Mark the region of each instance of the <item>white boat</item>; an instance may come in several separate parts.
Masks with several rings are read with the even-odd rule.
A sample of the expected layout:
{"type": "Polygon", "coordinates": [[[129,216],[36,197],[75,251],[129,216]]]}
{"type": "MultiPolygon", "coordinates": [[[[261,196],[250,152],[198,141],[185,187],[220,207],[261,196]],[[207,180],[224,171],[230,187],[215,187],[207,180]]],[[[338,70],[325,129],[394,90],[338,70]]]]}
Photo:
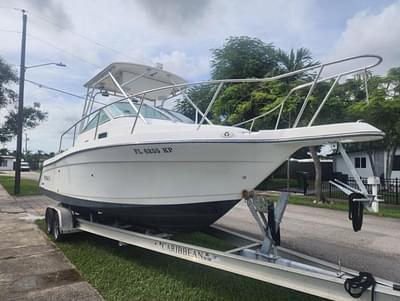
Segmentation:
{"type": "Polygon", "coordinates": [[[113,63],[86,83],[87,95],[81,119],[72,126],[60,137],[60,153],[44,162],[39,186],[44,193],[81,214],[90,214],[98,218],[107,218],[168,232],[189,231],[208,226],[227,212],[239,201],[244,190],[251,191],[284,162],[289,156],[302,147],[338,142],[349,143],[381,139],[385,133],[364,122],[343,123],[313,126],[314,122],[322,107],[329,98],[330,90],[307,126],[299,126],[310,95],[317,84],[324,81],[332,81],[332,89],[346,75],[364,72],[380,63],[381,57],[366,55],[320,65],[273,77],[258,79],[232,79],[191,83],[172,73],[153,67],[127,63],[113,63]],[[315,70],[319,71],[312,81],[292,89],[284,100],[270,111],[235,126],[214,125],[207,117],[217,97],[225,85],[246,82],[262,82],[275,80],[315,70]],[[288,98],[293,92],[305,88],[310,88],[292,128],[279,129],[282,111],[288,98]],[[206,110],[201,112],[186,93],[189,88],[200,85],[214,85],[214,94],[206,110]],[[378,59],[376,63],[325,77],[321,76],[323,70],[331,65],[363,58],[378,59]],[[178,97],[185,100],[195,108],[198,117],[195,122],[158,104],[178,97]],[[270,130],[252,131],[254,122],[274,112],[278,115],[275,127],[270,130]],[[102,97],[102,102],[108,96],[117,98],[105,104],[95,100],[96,96],[102,97]],[[73,145],[62,151],[67,140],[73,145]],[[94,110],[96,104],[102,105],[94,110]]]}

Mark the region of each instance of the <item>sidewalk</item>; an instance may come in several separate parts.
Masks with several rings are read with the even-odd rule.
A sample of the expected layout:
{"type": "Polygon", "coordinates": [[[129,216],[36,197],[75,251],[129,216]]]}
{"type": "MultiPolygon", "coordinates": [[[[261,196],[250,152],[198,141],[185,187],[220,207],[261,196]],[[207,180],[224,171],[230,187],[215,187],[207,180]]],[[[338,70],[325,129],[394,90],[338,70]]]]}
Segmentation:
{"type": "Polygon", "coordinates": [[[54,201],[43,196],[34,196],[13,198],[0,186],[0,300],[4,301],[31,300],[44,300],[65,301],[76,300],[95,301],[104,299],[87,282],[82,280],[80,274],[68,260],[33,222],[37,218],[42,217],[46,206],[54,201]]]}

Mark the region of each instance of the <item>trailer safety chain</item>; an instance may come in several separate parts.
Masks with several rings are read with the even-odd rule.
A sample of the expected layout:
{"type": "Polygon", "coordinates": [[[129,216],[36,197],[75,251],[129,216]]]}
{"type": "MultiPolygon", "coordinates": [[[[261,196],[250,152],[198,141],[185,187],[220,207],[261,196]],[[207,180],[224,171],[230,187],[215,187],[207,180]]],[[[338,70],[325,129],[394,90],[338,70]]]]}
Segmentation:
{"type": "Polygon", "coordinates": [[[364,292],[370,287],[372,287],[371,292],[371,301],[375,301],[375,290],[376,282],[372,274],[367,272],[360,272],[359,275],[352,278],[349,278],[345,280],[344,285],[345,290],[354,298],[358,298],[361,297],[364,292]]]}
{"type": "Polygon", "coordinates": [[[348,215],[350,221],[351,219],[352,223],[353,229],[356,233],[357,232],[362,229],[361,228],[363,223],[363,212],[364,206],[362,202],[358,201],[354,201],[354,199],[361,199],[365,197],[361,194],[357,193],[353,193],[349,195],[348,204],[349,208],[348,215]]]}
{"type": "Polygon", "coordinates": [[[275,243],[275,246],[279,246],[281,241],[280,230],[279,224],[277,227],[275,220],[275,210],[273,202],[268,205],[268,228],[270,232],[271,236],[275,243]]]}

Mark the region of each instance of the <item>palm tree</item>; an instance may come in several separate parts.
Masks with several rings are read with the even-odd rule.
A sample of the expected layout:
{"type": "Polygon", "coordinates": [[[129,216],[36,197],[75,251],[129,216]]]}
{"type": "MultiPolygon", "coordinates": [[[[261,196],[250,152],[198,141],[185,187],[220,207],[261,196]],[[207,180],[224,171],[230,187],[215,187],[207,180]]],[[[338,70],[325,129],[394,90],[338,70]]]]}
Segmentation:
{"type": "Polygon", "coordinates": [[[319,63],[319,62],[313,60],[310,50],[304,47],[295,50],[291,49],[288,53],[281,49],[277,50],[277,56],[278,64],[282,72],[289,72],[297,70],[304,68],[310,67],[319,63]]]}

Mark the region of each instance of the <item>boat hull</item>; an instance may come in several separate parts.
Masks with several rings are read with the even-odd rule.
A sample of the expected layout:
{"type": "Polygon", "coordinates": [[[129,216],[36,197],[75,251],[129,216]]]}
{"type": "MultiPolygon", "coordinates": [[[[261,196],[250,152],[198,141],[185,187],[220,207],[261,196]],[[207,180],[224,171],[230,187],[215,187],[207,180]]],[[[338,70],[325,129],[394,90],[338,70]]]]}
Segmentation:
{"type": "Polygon", "coordinates": [[[240,199],[242,190],[252,190],[279,166],[284,162],[286,158],[299,147],[294,144],[256,143],[173,143],[165,144],[122,145],[91,149],[74,153],[50,164],[44,166],[40,183],[40,187],[64,196],[96,202],[136,205],[155,205],[188,204],[234,200],[240,199]]]}
{"type": "Polygon", "coordinates": [[[168,233],[190,232],[203,229],[213,223],[221,217],[239,202],[239,200],[231,200],[190,204],[168,205],[134,205],[113,203],[97,202],[67,197],[44,189],[41,189],[44,194],[58,201],[64,205],[81,214],[89,216],[90,213],[96,218],[104,221],[113,223],[117,222],[132,225],[146,229],[151,229],[168,233]]]}
{"type": "MultiPolygon", "coordinates": [[[[62,203],[82,209],[87,208],[103,211],[107,209],[107,213],[115,217],[122,217],[135,224],[146,225],[176,226],[193,229],[200,225],[210,224],[229,210],[241,197],[243,190],[252,190],[284,162],[292,153],[304,146],[318,145],[329,142],[350,142],[376,140],[382,137],[382,133],[368,124],[354,123],[271,131],[263,131],[245,134],[225,132],[212,139],[201,138],[169,140],[160,143],[161,137],[145,142],[144,138],[150,139],[151,134],[127,136],[125,141],[120,139],[94,140],[81,143],[77,146],[44,162],[42,173],[39,184],[40,188],[58,197],[62,203]],[[206,211],[205,215],[201,222],[196,221],[196,206],[206,211]],[[85,201],[78,205],[65,202],[72,199],[85,201]],[[162,215],[161,221],[154,222],[152,216],[162,215]]],[[[200,130],[196,134],[203,134],[200,130]]]]}
{"type": "Polygon", "coordinates": [[[232,208],[241,198],[242,190],[252,190],[287,158],[298,146],[289,144],[281,145],[261,143],[191,143],[181,144],[164,144],[128,145],[107,147],[74,153],[53,163],[44,166],[40,182],[40,187],[44,193],[65,205],[75,208],[79,212],[94,212],[101,211],[103,216],[116,218],[134,225],[144,226],[168,232],[194,231],[210,225],[232,208]]]}

